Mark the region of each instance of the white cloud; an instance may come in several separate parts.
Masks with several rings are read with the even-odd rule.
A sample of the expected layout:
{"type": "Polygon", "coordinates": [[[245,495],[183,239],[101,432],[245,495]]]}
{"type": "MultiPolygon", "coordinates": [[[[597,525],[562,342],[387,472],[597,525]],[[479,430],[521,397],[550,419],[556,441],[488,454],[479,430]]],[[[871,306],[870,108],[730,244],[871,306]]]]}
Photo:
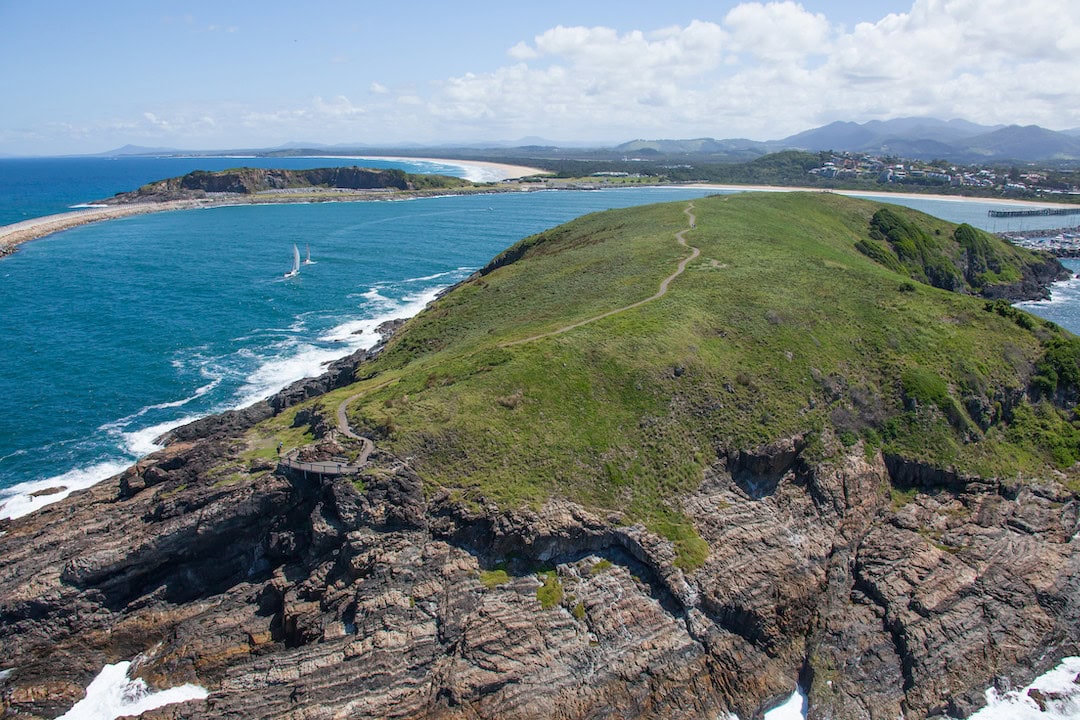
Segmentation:
{"type": "Polygon", "coordinates": [[[827,53],[832,36],[832,31],[826,17],[820,14],[811,14],[794,2],[780,2],[765,5],[757,3],[744,3],[732,9],[724,19],[724,25],[732,38],[731,48],[740,52],[747,53],[767,62],[800,62],[810,55],[827,53]]]}
{"type": "MultiPolygon", "coordinates": [[[[771,140],[835,120],[861,121],[916,115],[966,119],[986,123],[1035,123],[1060,130],[1080,125],[1080,1],[1064,0],[913,0],[909,10],[848,28],[791,0],[782,2],[742,2],[720,17],[657,28],[551,27],[531,38],[511,38],[503,63],[446,77],[396,79],[401,85],[365,77],[309,98],[282,90],[275,105],[245,101],[152,107],[128,116],[63,130],[59,124],[36,123],[32,129],[43,137],[92,138],[187,147],[237,147],[302,139],[322,142],[491,141],[538,135],[557,140],[619,141],[635,137],[746,137],[771,140]]],[[[208,23],[185,17],[168,21],[204,29],[208,23]]]]}
{"type": "Polygon", "coordinates": [[[540,133],[556,138],[616,138],[655,133],[671,136],[701,135],[776,138],[836,119],[863,120],[911,115],[930,115],[993,123],[1037,123],[1056,128],[1080,126],[1080,66],[1074,60],[1080,47],[1080,3],[1069,0],[915,0],[909,12],[892,14],[847,30],[795,2],[743,3],[730,10],[720,23],[695,20],[684,26],[622,32],[606,27],[555,27],[509,48],[512,63],[486,72],[469,73],[440,82],[428,105],[438,121],[467,135],[488,127],[491,138],[540,133]]]}

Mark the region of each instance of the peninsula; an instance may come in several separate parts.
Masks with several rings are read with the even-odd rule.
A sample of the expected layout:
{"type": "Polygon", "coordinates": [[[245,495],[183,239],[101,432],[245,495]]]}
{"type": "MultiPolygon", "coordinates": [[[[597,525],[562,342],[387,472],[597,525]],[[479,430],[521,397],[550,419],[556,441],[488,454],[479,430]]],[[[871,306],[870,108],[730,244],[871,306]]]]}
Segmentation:
{"type": "Polygon", "coordinates": [[[1064,271],[1055,259],[907,209],[830,194],[748,193],[597,213],[520,241],[399,328],[378,352],[360,352],[250,408],[200,420],[170,433],[167,446],[111,480],[5,525],[0,541],[0,631],[5,679],[0,711],[53,718],[70,708],[103,664],[125,660],[155,690],[194,682],[210,694],[177,707],[183,717],[531,718],[755,716],[803,685],[813,718],[967,717],[992,683],[1021,685],[1079,648],[1080,561],[1074,537],[1080,512],[1079,338],[1010,306],[1006,298],[1037,297],[1064,271]]]}
{"type": "MultiPolygon", "coordinates": [[[[242,168],[214,172],[196,171],[182,176],[155,181],[137,189],[93,202],[76,211],[32,219],[0,227],[0,257],[11,254],[19,244],[81,225],[147,213],[246,204],[369,201],[443,195],[555,190],[594,189],[623,186],[622,179],[538,177],[546,171],[535,168],[494,163],[478,163],[500,171],[506,179],[521,182],[477,183],[449,176],[410,174],[395,169],[377,170],[358,167],[338,167],[297,170],[242,168]]],[[[692,182],[679,184],[689,187],[729,190],[781,192],[802,191],[887,198],[909,197],[913,194],[856,190],[810,189],[797,187],[744,184],[707,184],[692,182]]],[[[982,202],[986,199],[921,193],[919,197],[982,202]]],[[[1031,202],[999,198],[996,202],[1031,208],[1031,202]]],[[[1040,202],[1038,208],[1050,206],[1066,209],[1074,206],[1040,202]]],[[[671,181],[649,180],[647,184],[670,185],[671,181]]],[[[642,179],[638,177],[634,184],[639,187],[642,179]]]]}
{"type": "MultiPolygon", "coordinates": [[[[215,172],[195,171],[183,176],[155,181],[132,191],[117,193],[114,197],[97,200],[76,211],[32,219],[0,227],[0,257],[11,253],[19,244],[81,225],[142,214],[229,205],[249,204],[379,200],[395,198],[499,191],[498,185],[479,184],[456,177],[426,174],[409,174],[397,169],[380,170],[356,167],[331,167],[302,170],[240,168],[215,172]]],[[[531,168],[488,163],[510,177],[542,172],[531,168]]]]}

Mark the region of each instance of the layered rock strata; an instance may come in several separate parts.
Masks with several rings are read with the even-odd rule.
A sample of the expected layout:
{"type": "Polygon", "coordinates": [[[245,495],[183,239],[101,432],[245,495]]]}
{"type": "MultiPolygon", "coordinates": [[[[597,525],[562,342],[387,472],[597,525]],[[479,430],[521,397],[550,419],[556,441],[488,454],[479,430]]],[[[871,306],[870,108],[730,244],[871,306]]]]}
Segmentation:
{"type": "Polygon", "coordinates": [[[382,454],[362,478],[303,479],[255,465],[243,480],[215,478],[214,468],[236,451],[235,426],[227,422],[179,433],[175,443],[118,477],[9,525],[0,542],[0,641],[5,649],[1,707],[9,717],[54,717],[72,706],[102,664],[135,657],[137,674],[157,689],[192,681],[210,689],[209,699],[158,711],[163,717],[696,718],[732,711],[749,719],[790,692],[798,678],[809,688],[812,718],[917,718],[946,712],[959,717],[976,708],[988,682],[1022,681],[1076,649],[1079,605],[1076,497],[1055,482],[1025,487],[928,473],[853,448],[839,461],[818,465],[805,461],[801,438],[730,456],[709,470],[700,489],[682,505],[711,549],[705,565],[689,575],[676,567],[673,545],[614,515],[603,517],[558,500],[535,511],[504,512],[428,487],[399,459],[382,454]],[[887,489],[898,481],[913,489],[900,505],[887,489]]]}

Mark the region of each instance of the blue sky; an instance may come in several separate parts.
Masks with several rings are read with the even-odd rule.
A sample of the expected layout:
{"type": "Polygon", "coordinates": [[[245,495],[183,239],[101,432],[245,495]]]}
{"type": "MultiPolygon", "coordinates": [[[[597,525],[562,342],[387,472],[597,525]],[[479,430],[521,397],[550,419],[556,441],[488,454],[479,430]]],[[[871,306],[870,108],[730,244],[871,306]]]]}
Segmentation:
{"type": "Polygon", "coordinates": [[[128,143],[194,149],[276,146],[285,142],[361,143],[510,141],[534,135],[556,141],[619,142],[637,137],[742,137],[775,139],[838,119],[859,121],[921,115],[995,123],[1036,123],[1059,130],[1080,126],[1080,3],[1070,0],[915,0],[767,2],[600,1],[374,3],[370,2],[23,2],[0,0],[0,92],[6,103],[0,118],[0,154],[93,153],[128,143]]]}

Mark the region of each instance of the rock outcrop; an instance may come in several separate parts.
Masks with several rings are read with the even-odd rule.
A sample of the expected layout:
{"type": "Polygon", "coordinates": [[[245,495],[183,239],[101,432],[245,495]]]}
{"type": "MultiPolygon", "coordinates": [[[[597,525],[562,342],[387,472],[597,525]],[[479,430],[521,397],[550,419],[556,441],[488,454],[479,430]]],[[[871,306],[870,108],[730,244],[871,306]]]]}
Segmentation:
{"type": "Polygon", "coordinates": [[[13,523],[0,541],[0,641],[5,649],[2,706],[8,716],[51,718],[70,707],[102,664],[136,657],[136,673],[157,688],[195,681],[211,690],[209,699],[183,705],[182,717],[407,717],[454,718],[705,717],[732,710],[746,719],[791,692],[798,677],[810,688],[811,718],[915,718],[946,712],[957,717],[977,706],[982,688],[999,676],[1021,681],[1076,647],[1080,615],[1080,567],[1074,545],[1079,510],[1074,494],[1053,483],[1021,488],[928,475],[902,505],[890,502],[889,485],[918,475],[856,447],[829,465],[806,461],[801,438],[735,455],[713,467],[684,509],[712,550],[704,566],[687,575],[676,566],[673,545],[611,515],[602,518],[570,503],[553,500],[539,510],[506,512],[426,488],[404,462],[383,454],[362,478],[303,479],[256,466],[243,481],[215,479],[214,467],[232,451],[227,436],[179,441],[116,478],[13,523]]]}
{"type": "Polygon", "coordinates": [[[376,169],[357,167],[331,167],[293,170],[287,169],[241,168],[213,172],[197,170],[186,175],[152,182],[133,191],[120,193],[105,201],[110,204],[140,203],[200,199],[210,196],[233,195],[244,196],[262,192],[309,189],[316,188],[346,190],[396,190],[400,191],[468,185],[467,181],[440,175],[413,175],[396,168],[376,169]]]}

